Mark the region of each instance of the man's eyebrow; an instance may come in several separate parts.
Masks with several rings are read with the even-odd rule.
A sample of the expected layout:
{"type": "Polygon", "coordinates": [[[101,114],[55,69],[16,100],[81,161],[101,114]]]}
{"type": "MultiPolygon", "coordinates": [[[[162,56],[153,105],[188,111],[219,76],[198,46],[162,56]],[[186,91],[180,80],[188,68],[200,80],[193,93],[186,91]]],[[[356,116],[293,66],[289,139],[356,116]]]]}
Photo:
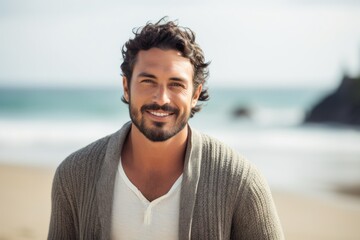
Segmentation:
{"type": "Polygon", "coordinates": [[[185,80],[181,78],[177,77],[171,77],[170,80],[176,81],[185,82],[185,80]]]}
{"type": "Polygon", "coordinates": [[[137,77],[145,77],[150,78],[157,79],[155,75],[144,72],[142,72],[138,74],[137,77]]]}
{"type": "MultiPolygon", "coordinates": [[[[154,75],[149,73],[143,72],[140,73],[136,76],[139,77],[143,77],[156,79],[158,78],[154,75]]],[[[173,81],[185,82],[185,80],[183,78],[179,77],[170,77],[169,79],[173,81]]]]}

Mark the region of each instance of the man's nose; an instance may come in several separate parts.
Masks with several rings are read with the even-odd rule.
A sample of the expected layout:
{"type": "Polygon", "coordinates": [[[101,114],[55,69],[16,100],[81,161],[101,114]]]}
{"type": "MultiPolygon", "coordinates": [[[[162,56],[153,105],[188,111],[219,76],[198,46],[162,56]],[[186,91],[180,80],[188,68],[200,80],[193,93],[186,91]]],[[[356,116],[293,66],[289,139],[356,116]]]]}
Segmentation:
{"type": "Polygon", "coordinates": [[[167,87],[162,86],[158,86],[158,87],[155,93],[153,98],[156,103],[162,106],[162,105],[170,103],[169,93],[166,88],[167,87]]]}

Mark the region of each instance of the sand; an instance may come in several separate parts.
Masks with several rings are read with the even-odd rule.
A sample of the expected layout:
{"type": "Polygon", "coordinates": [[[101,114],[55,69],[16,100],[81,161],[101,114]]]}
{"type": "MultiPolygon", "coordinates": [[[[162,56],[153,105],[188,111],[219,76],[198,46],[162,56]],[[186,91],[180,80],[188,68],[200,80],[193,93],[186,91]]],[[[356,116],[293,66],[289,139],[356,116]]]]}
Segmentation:
{"type": "Polygon", "coordinates": [[[1,193],[0,198],[0,240],[11,239],[46,239],[49,221],[51,204],[50,197],[52,179],[54,170],[30,167],[16,166],[8,166],[0,165],[0,189],[1,193]]]}
{"type": "Polygon", "coordinates": [[[360,198],[352,198],[345,196],[332,197],[318,196],[314,196],[296,193],[280,192],[275,192],[273,195],[278,211],[279,216],[285,233],[286,239],[295,240],[313,239],[320,240],[324,239],[331,240],[360,240],[360,198]]]}
{"type": "MultiPolygon", "coordinates": [[[[0,165],[0,189],[1,193],[0,202],[0,240],[11,239],[46,239],[48,229],[51,205],[50,200],[51,185],[54,169],[19,166],[0,165]]],[[[314,196],[310,194],[293,193],[275,190],[273,193],[274,198],[284,230],[286,238],[292,240],[314,239],[318,240],[325,239],[329,240],[333,239],[356,240],[360,239],[360,196],[351,197],[346,195],[337,195],[340,197],[334,197],[314,196]]]]}

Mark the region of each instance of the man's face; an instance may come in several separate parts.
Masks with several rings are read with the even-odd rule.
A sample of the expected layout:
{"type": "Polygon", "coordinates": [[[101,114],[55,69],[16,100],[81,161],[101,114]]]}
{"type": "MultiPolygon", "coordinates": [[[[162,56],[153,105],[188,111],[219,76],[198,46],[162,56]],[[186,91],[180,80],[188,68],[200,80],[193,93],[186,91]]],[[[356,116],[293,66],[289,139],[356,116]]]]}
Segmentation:
{"type": "Polygon", "coordinates": [[[201,85],[194,92],[193,81],[193,68],[189,59],[182,57],[180,53],[174,50],[162,50],[158,48],[152,48],[145,51],[139,51],[130,82],[129,87],[125,78],[123,79],[124,89],[124,97],[129,103],[130,117],[135,126],[151,141],[165,141],[180,132],[186,125],[190,116],[191,108],[195,106],[201,90],[201,85]]]}

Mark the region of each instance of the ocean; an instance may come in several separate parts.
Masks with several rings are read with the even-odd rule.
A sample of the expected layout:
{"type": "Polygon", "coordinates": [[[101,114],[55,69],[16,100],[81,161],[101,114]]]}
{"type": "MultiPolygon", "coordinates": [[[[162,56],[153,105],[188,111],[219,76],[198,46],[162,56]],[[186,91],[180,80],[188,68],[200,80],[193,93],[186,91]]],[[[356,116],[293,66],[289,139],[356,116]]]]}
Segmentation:
{"type": "MultiPolygon", "coordinates": [[[[203,110],[190,119],[190,126],[223,141],[234,148],[257,166],[263,173],[272,187],[279,189],[316,192],[320,190],[333,189],[349,186],[360,186],[360,129],[336,125],[303,125],[303,119],[311,107],[329,92],[329,90],[313,89],[276,89],[210,88],[210,101],[204,103],[203,110]],[[241,109],[242,116],[235,115],[236,109],[241,109]]],[[[66,88],[1,88],[0,93],[0,163],[6,163],[50,167],[54,168],[69,154],[95,140],[118,130],[125,122],[129,121],[128,108],[121,100],[122,93],[121,89],[93,88],[74,89],[66,88]]]]}

